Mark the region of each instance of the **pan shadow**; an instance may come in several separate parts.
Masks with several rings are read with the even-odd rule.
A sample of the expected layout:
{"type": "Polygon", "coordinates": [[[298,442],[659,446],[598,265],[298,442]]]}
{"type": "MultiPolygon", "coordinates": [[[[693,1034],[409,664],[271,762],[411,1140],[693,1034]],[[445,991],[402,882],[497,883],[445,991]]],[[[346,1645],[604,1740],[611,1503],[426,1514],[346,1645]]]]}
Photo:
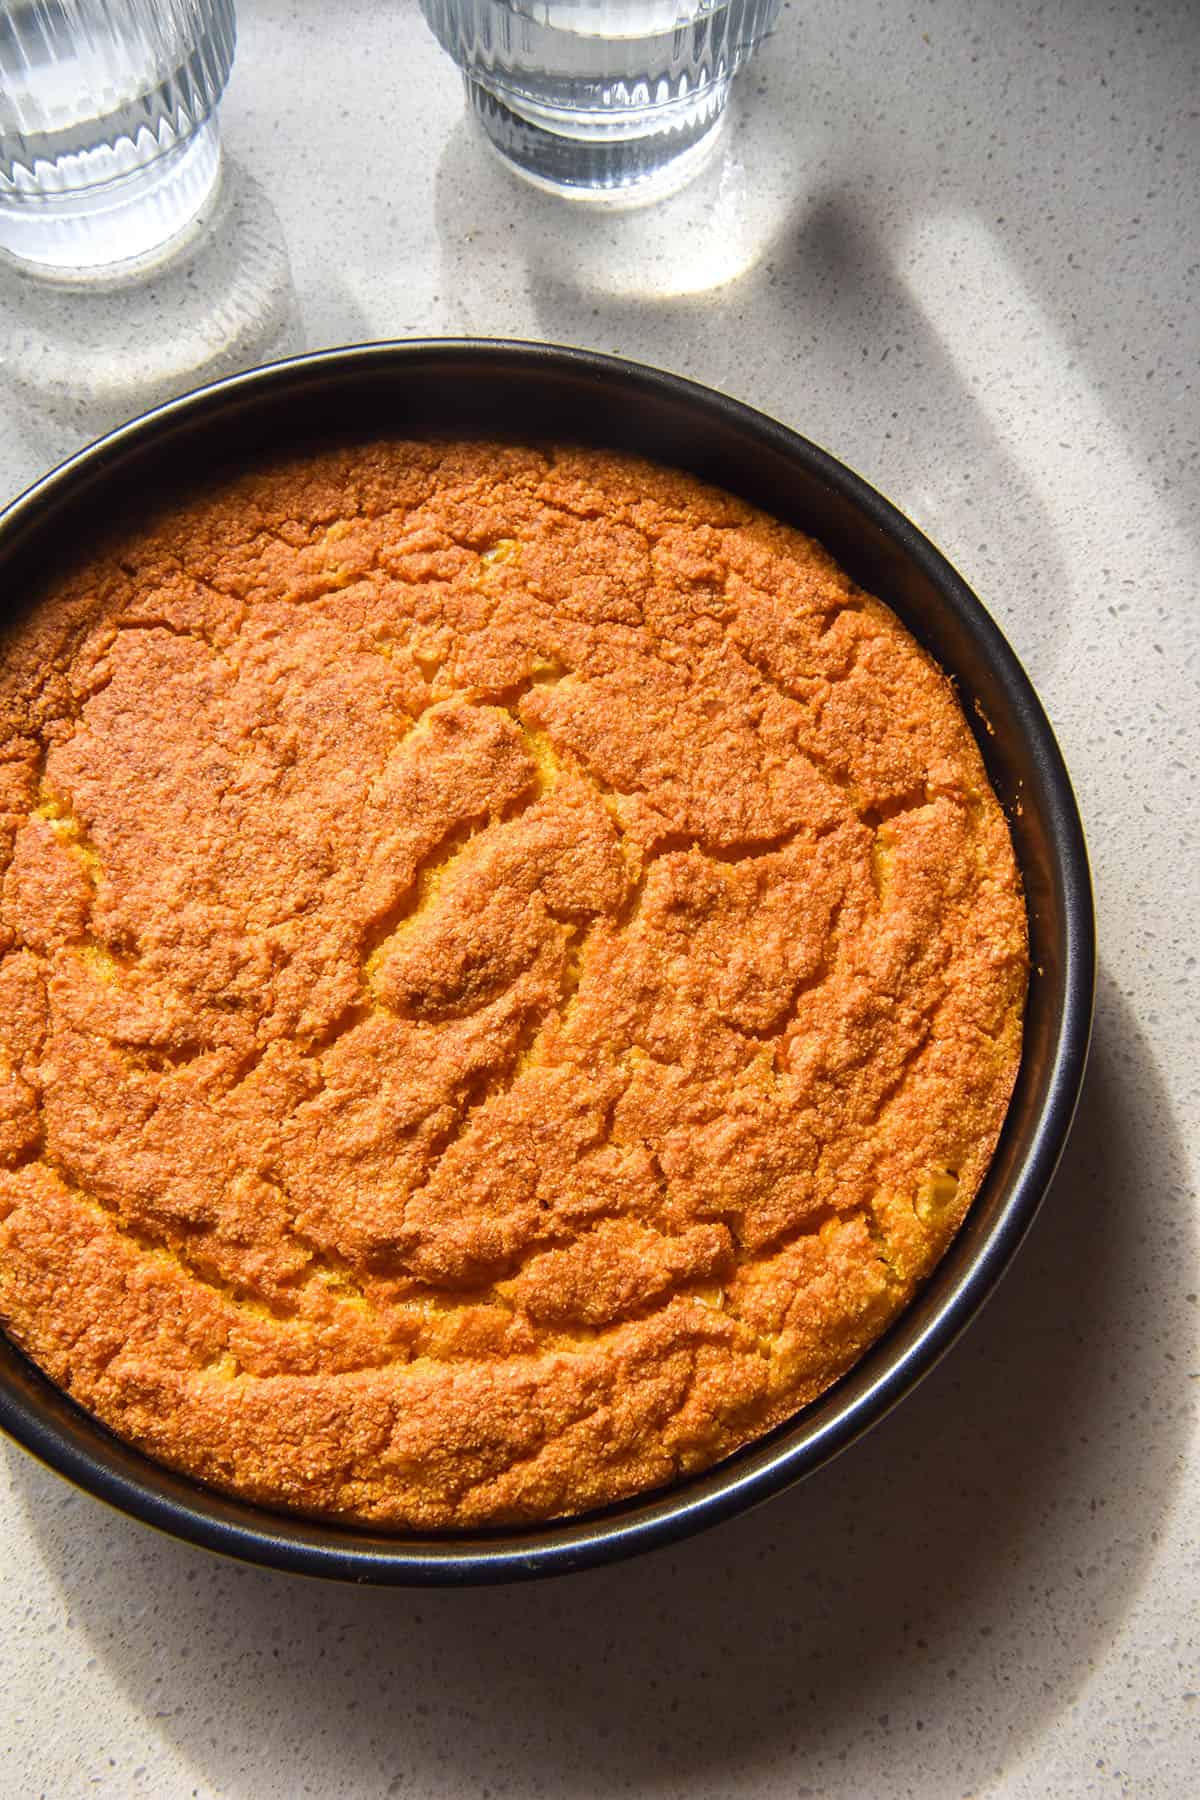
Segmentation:
{"type": "Polygon", "coordinates": [[[350,1589],[239,1567],[174,1543],[65,1491],[31,1461],[10,1453],[12,1481],[50,1575],[115,1685],[212,1792],[256,1800],[307,1792],[580,1796],[629,1791],[721,1796],[751,1767],[767,1792],[860,1796],[886,1766],[897,1790],[953,1800],[1010,1766],[1071,1703],[1136,1599],[1176,1485],[1189,1401],[1187,1371],[1162,1353],[1161,1327],[1197,1286],[1198,1242],[1180,1198],[1186,1159],[1155,1057],[1111,980],[1102,987],[1093,1054],[1076,1128],[1051,1194],[1013,1271],[965,1340],[898,1411],[832,1467],[750,1516],[637,1562],[530,1587],[433,1594],[350,1589]]]}

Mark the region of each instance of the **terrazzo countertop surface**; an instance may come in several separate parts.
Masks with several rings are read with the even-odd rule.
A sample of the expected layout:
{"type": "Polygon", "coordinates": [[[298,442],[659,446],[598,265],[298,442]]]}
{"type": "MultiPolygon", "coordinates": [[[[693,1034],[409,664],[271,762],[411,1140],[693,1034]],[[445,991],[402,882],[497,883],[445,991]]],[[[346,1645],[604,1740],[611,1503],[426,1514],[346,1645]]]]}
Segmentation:
{"type": "Polygon", "coordinates": [[[387,336],[467,334],[537,338],[612,350],[698,378],[770,412],[851,463],[914,518],[976,587],[1025,662],[1059,734],[1090,834],[1102,959],[1093,1054],[1075,1134],[1036,1227],[988,1310],[916,1394],[860,1444],[801,1488],[672,1552],[528,1588],[434,1593],[352,1591],[219,1561],[108,1512],[5,1443],[0,1455],[0,1795],[81,1796],[672,1796],[737,1800],[1195,1795],[1200,1787],[1198,1346],[1196,777],[1200,750],[1196,197],[1200,187],[1200,9],[1188,4],[794,0],[741,87],[721,154],[691,189],[655,209],[621,215],[569,208],[512,182],[467,128],[458,81],[409,1],[241,0],[239,57],[223,111],[226,185],[207,235],[175,265],[132,290],[78,294],[0,274],[0,490],[10,496],[89,438],[157,397],[287,351],[387,336]]]}

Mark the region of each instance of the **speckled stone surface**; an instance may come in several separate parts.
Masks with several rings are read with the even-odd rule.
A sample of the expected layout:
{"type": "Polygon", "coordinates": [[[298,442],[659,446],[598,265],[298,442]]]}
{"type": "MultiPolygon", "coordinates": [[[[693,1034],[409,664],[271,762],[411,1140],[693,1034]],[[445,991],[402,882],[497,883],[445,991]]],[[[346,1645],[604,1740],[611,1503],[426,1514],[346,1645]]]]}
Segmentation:
{"type": "Polygon", "coordinates": [[[414,5],[242,0],[240,55],[223,114],[230,175],[217,217],[181,262],[131,293],[45,291],[0,270],[0,490],[10,495],[107,425],[197,378],[289,350],[391,335],[471,333],[536,337],[612,349],[698,377],[772,412],[859,468],[940,543],[1001,621],[1043,695],[1076,780],[1095,862],[1102,963],[1094,1056],[1073,1141],[1035,1231],[987,1312],[917,1394],[866,1440],[802,1488],[673,1552],[536,1588],[443,1594],[359,1593],[218,1562],[109,1513],[6,1445],[0,1449],[0,1794],[66,1797],[613,1796],[812,1800],[1192,1796],[1200,1763],[1198,1331],[1197,842],[1193,787],[1200,752],[1196,198],[1200,177],[1195,6],[794,0],[742,87],[721,156],[686,194],[643,214],[576,212],[513,184],[467,130],[455,75],[427,35],[414,5]]]}

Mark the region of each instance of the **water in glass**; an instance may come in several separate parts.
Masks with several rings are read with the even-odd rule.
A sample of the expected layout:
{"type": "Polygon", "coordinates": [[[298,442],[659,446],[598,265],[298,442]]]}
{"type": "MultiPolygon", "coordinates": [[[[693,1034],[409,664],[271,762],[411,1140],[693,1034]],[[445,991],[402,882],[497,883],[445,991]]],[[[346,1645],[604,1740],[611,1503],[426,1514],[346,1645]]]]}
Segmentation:
{"type": "Polygon", "coordinates": [[[236,31],[233,0],[21,0],[0,6],[0,247],[24,261],[47,268],[84,269],[143,256],[179,233],[197,214],[214,186],[220,162],[215,109],[232,66],[236,31]]]}
{"type": "Polygon", "coordinates": [[[579,194],[672,184],[695,166],[708,148],[723,115],[733,75],[773,26],[781,0],[420,0],[433,33],[463,71],[468,100],[491,141],[520,172],[543,186],[579,194]]]}

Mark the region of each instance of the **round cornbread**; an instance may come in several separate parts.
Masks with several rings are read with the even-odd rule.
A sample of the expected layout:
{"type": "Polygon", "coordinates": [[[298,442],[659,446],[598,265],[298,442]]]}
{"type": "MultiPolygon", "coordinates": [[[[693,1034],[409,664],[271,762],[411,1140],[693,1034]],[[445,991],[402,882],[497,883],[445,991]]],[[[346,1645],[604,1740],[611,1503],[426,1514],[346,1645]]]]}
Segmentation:
{"type": "Polygon", "coordinates": [[[6,626],[0,670],[0,1324],[51,1378],[119,1435],[170,1466],[254,1501],[403,1530],[493,1525],[573,1514],[658,1486],[713,1462],[792,1415],[844,1373],[905,1306],[959,1227],[993,1154],[1018,1066],[1028,959],[1024,903],[1006,824],[949,683],[893,616],[805,537],[691,478],[616,453],[431,442],[361,444],[262,464],[116,528],[6,626]]]}

